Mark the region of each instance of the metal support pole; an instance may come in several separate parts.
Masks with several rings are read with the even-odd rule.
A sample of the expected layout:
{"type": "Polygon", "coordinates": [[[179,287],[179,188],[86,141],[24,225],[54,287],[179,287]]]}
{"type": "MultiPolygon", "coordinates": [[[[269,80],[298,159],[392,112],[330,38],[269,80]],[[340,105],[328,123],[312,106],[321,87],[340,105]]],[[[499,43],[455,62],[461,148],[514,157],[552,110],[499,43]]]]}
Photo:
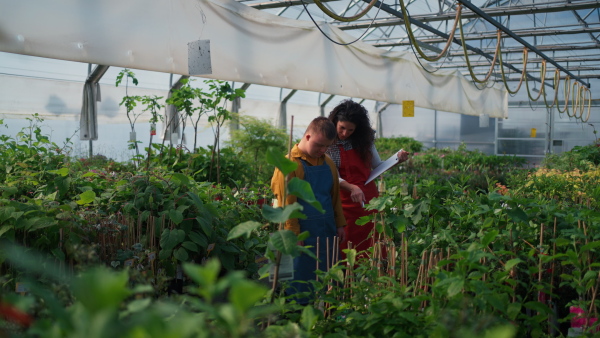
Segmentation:
{"type": "MultiPolygon", "coordinates": [[[[106,72],[110,66],[101,65],[97,65],[92,71],[92,66],[91,62],[88,66],[88,76],[86,79],[86,83],[90,83],[94,86],[92,90],[98,90],[97,87],[99,81],[103,76],[106,72]]],[[[93,139],[88,140],[89,144],[89,158],[93,158],[93,139]]],[[[93,105],[96,105],[95,101],[93,105]]]]}
{"type": "MultiPolygon", "coordinates": [[[[89,158],[91,159],[93,155],[93,140],[89,139],[91,140],[88,140],[89,144],[89,158]]],[[[92,69],[92,63],[88,64],[88,78],[90,77],[92,69]]]]}
{"type": "Polygon", "coordinates": [[[336,96],[334,95],[330,95],[324,102],[320,104],[320,116],[325,116],[325,106],[336,96]]]}
{"type": "MultiPolygon", "coordinates": [[[[241,97],[237,97],[233,100],[232,105],[232,110],[233,116],[231,120],[230,127],[230,132],[234,130],[238,130],[239,128],[239,110],[241,107],[241,97]]],[[[244,91],[248,89],[248,87],[252,84],[248,83],[244,83],[241,87],[240,89],[244,90],[244,91]]],[[[235,83],[231,86],[234,87],[235,83]]]]}
{"type": "Polygon", "coordinates": [[[381,116],[383,111],[389,107],[390,105],[390,103],[384,103],[384,105],[380,108],[376,110],[377,118],[377,132],[376,134],[378,138],[382,138],[383,136],[383,129],[381,116]]]}
{"type": "Polygon", "coordinates": [[[437,148],[437,121],[438,111],[436,110],[434,110],[434,140],[433,138],[434,148],[438,149],[437,148]]]}
{"type": "MultiPolygon", "coordinates": [[[[280,106],[279,125],[282,129],[286,129],[287,127],[287,104],[288,100],[298,91],[294,88],[287,96],[281,100],[280,106]]],[[[281,89],[280,94],[281,98],[281,94],[283,89],[281,89]]]]}

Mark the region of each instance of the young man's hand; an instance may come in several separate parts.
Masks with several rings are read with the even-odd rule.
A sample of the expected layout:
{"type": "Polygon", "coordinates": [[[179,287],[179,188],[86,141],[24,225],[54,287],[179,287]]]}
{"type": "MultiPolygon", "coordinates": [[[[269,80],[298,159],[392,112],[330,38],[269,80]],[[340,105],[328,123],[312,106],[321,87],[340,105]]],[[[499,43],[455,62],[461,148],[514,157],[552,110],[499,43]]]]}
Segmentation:
{"type": "Polygon", "coordinates": [[[340,243],[344,242],[346,239],[346,235],[344,227],[338,227],[337,230],[337,235],[340,239],[340,243]]]}

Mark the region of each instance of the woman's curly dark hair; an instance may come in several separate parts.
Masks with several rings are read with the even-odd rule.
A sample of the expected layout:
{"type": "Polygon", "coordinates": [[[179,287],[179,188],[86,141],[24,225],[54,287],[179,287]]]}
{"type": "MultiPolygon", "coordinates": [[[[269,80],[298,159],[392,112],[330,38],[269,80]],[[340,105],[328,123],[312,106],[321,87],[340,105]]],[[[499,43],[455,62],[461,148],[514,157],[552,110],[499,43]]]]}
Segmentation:
{"type": "Polygon", "coordinates": [[[356,128],[355,130],[349,138],[353,148],[357,151],[362,161],[369,166],[372,156],[371,150],[374,142],[374,134],[366,108],[360,104],[355,102],[350,99],[348,99],[341,102],[332,110],[328,117],[334,124],[337,129],[337,121],[345,121],[353,123],[356,128]]]}

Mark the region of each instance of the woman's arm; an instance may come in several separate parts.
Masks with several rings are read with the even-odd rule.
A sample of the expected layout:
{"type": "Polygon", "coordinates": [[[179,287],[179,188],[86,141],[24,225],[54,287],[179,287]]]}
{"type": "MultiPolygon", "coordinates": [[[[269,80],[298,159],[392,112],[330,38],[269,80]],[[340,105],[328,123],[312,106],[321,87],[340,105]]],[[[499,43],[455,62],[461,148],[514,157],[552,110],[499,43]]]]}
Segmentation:
{"type": "Polygon", "coordinates": [[[340,180],[340,188],[351,192],[351,198],[353,202],[358,203],[362,202],[366,202],[364,194],[361,188],[356,185],[351,184],[348,182],[344,180],[340,180]]]}

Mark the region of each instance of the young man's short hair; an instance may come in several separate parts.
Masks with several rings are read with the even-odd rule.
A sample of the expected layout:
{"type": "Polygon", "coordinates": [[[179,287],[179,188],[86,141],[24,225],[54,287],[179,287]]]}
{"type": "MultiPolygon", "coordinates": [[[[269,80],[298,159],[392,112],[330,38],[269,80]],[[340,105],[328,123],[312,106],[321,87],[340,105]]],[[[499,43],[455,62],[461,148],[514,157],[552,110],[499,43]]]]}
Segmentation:
{"type": "Polygon", "coordinates": [[[307,129],[305,134],[309,132],[314,133],[319,133],[324,136],[329,140],[334,140],[337,135],[336,127],[328,118],[324,117],[318,117],[313,119],[309,125],[307,129]]]}

